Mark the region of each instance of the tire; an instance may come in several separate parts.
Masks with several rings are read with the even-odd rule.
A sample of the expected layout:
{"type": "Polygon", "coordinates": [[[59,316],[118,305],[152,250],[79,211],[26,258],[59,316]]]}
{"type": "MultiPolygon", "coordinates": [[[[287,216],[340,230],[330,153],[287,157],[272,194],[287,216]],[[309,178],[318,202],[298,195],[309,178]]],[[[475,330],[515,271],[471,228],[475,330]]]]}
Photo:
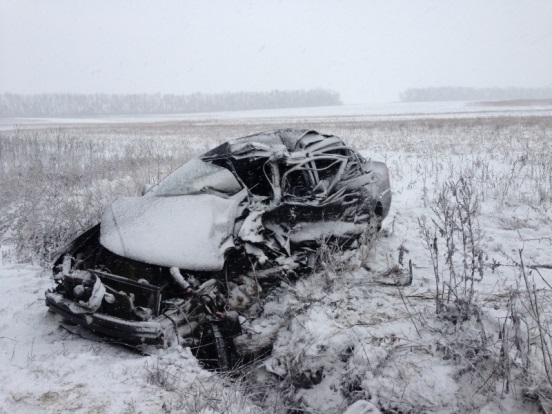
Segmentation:
{"type": "Polygon", "coordinates": [[[233,341],[231,337],[225,337],[217,323],[211,323],[211,327],[214,339],[217,357],[218,361],[218,370],[222,372],[227,372],[231,370],[234,365],[233,360],[234,350],[233,341]]]}
{"type": "Polygon", "coordinates": [[[224,334],[218,322],[214,321],[210,321],[205,324],[199,337],[197,346],[194,347],[193,352],[197,359],[208,369],[216,370],[222,372],[228,372],[234,367],[236,359],[236,353],[234,343],[232,338],[224,334]]]}

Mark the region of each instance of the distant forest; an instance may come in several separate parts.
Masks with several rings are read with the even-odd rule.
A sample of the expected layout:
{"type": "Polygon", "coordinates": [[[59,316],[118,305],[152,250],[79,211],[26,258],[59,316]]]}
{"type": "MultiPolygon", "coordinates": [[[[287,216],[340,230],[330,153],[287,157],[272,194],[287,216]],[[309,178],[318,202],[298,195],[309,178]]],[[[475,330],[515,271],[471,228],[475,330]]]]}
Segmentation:
{"type": "Polygon", "coordinates": [[[552,99],[552,88],[518,88],[514,87],[506,88],[480,88],[458,87],[428,87],[426,88],[416,88],[408,89],[400,94],[400,100],[404,102],[448,101],[486,101],[501,100],[528,99],[552,99]]]}
{"type": "Polygon", "coordinates": [[[0,94],[0,117],[51,117],[138,114],[159,114],[249,110],[338,105],[342,104],[339,93],[331,90],[321,89],[304,90],[257,92],[245,92],[210,94],[196,93],[186,95],[164,94],[64,94],[60,93],[27,95],[6,93],[0,94]]]}

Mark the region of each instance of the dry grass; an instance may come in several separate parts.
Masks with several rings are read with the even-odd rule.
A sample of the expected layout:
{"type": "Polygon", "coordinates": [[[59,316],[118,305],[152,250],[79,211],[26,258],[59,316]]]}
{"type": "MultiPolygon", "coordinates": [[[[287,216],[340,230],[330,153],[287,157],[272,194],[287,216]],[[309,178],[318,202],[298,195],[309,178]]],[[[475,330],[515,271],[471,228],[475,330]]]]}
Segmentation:
{"type": "MultiPolygon", "coordinates": [[[[228,139],[282,127],[307,128],[337,135],[369,157],[388,162],[394,195],[410,195],[416,208],[426,211],[425,218],[420,217],[418,239],[408,242],[425,244],[431,282],[429,293],[421,297],[399,290],[398,307],[414,325],[416,338],[430,338],[436,345],[436,354],[458,365],[457,378],[471,390],[469,409],[475,410],[487,401],[495,401],[499,408],[504,394],[534,400],[548,413],[552,396],[552,353],[550,289],[537,289],[535,282],[541,280],[539,269],[523,263],[524,256],[504,257],[504,263],[491,262],[480,242],[482,237],[481,206],[486,205],[498,214],[524,208],[538,213],[539,220],[547,226],[552,218],[552,119],[545,117],[501,117],[497,118],[419,119],[399,121],[369,121],[352,118],[236,121],[180,122],[137,124],[72,125],[63,129],[18,129],[0,134],[0,230],[3,237],[16,244],[21,259],[38,258],[45,260],[58,247],[98,219],[104,207],[118,196],[139,194],[144,184],[156,182],[189,158],[228,139]],[[508,310],[505,317],[491,323],[486,318],[486,305],[478,294],[488,273],[500,266],[515,273],[518,283],[503,291],[493,291],[493,297],[505,302],[508,310]],[[413,311],[412,302],[417,300],[418,307],[413,311]]],[[[178,391],[179,375],[168,367],[152,366],[147,380],[175,395],[169,411],[176,411],[184,404],[207,404],[200,409],[223,410],[225,401],[235,401],[239,410],[251,391],[242,383],[239,393],[233,394],[222,385],[212,388],[178,391]]],[[[329,248],[321,253],[326,259],[327,289],[335,285],[331,276],[343,269],[329,248]]],[[[529,218],[508,218],[508,226],[518,227],[529,218]]],[[[415,226],[416,217],[408,217],[415,226]]],[[[394,218],[391,235],[395,234],[394,218]]]]}
{"type": "Polygon", "coordinates": [[[447,180],[462,178],[476,183],[482,200],[497,199],[500,207],[513,202],[537,204],[550,208],[552,201],[552,155],[548,148],[552,121],[546,117],[515,118],[391,121],[368,122],[345,118],[331,122],[321,119],[258,120],[247,123],[232,121],[226,123],[211,121],[201,123],[179,122],[126,124],[75,125],[45,129],[20,128],[0,133],[0,229],[16,243],[21,258],[46,258],[61,245],[98,220],[103,208],[118,196],[139,194],[146,183],[155,183],[191,157],[230,138],[282,127],[311,128],[340,136],[369,156],[387,161],[394,177],[403,182],[405,171],[414,163],[416,174],[409,179],[411,187],[423,182],[422,194],[428,203],[428,190],[447,180]]]}

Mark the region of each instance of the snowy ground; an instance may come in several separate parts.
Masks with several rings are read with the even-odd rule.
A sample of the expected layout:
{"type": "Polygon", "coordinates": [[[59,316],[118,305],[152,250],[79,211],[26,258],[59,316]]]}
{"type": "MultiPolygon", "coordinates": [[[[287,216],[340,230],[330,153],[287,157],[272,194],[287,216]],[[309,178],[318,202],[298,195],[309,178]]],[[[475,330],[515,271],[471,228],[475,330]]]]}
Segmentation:
{"type": "MultiPolygon", "coordinates": [[[[0,220],[2,232],[0,326],[0,413],[70,412],[91,413],[217,413],[274,412],[359,413],[536,412],[551,409],[552,385],[546,372],[552,369],[550,326],[552,286],[552,122],[549,113],[522,110],[485,117],[474,111],[473,118],[439,115],[407,121],[393,117],[362,120],[346,117],[256,120],[207,123],[199,133],[187,125],[183,132],[186,145],[192,146],[194,137],[205,137],[198,149],[218,141],[227,128],[231,137],[289,124],[336,134],[363,151],[369,157],[386,162],[391,169],[394,204],[374,247],[350,252],[326,252],[326,270],[303,279],[292,286],[282,286],[270,296],[263,315],[253,323],[252,331],[271,336],[275,344],[271,356],[242,369],[229,379],[203,370],[186,349],[160,350],[158,355],[142,356],[121,346],[98,343],[69,333],[59,326],[60,318],[46,311],[43,292],[52,284],[48,268],[16,261],[10,224],[0,220]],[[407,279],[411,260],[413,281],[411,286],[394,286],[380,283],[407,279]],[[439,278],[440,306],[436,314],[436,274],[439,278]]],[[[156,129],[157,136],[178,135],[178,125],[158,123],[123,125],[133,133],[143,130],[142,139],[156,129]]],[[[86,134],[93,126],[72,128],[86,134]]],[[[241,341],[256,340],[255,333],[241,341]]]]}
{"type": "Polygon", "coordinates": [[[372,121],[389,120],[400,120],[426,118],[455,118],[498,117],[506,115],[517,116],[523,115],[552,116],[552,106],[546,104],[531,106],[518,106],[514,104],[510,106],[486,104],[484,106],[473,102],[452,102],[422,102],[406,103],[402,102],[370,104],[354,104],[335,106],[239,111],[158,115],[126,116],[71,118],[0,118],[0,130],[9,130],[16,126],[51,126],[81,124],[96,125],[100,123],[110,124],[133,123],[151,123],[185,121],[201,122],[234,120],[243,123],[258,123],[264,120],[277,119],[322,119],[343,118],[368,120],[372,121]]]}

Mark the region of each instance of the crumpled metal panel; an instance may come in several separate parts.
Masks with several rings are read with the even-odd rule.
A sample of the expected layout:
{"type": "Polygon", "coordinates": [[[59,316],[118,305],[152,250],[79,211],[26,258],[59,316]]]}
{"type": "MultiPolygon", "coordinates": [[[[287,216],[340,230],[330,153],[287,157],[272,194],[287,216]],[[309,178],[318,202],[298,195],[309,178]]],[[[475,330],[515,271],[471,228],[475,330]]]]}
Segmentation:
{"type": "Polygon", "coordinates": [[[218,271],[224,267],[224,252],[233,245],[234,218],[239,204],[246,194],[243,190],[236,196],[226,199],[208,194],[174,197],[128,197],[117,199],[103,214],[101,225],[100,241],[103,246],[117,255],[155,265],[202,271],[218,271]]]}

